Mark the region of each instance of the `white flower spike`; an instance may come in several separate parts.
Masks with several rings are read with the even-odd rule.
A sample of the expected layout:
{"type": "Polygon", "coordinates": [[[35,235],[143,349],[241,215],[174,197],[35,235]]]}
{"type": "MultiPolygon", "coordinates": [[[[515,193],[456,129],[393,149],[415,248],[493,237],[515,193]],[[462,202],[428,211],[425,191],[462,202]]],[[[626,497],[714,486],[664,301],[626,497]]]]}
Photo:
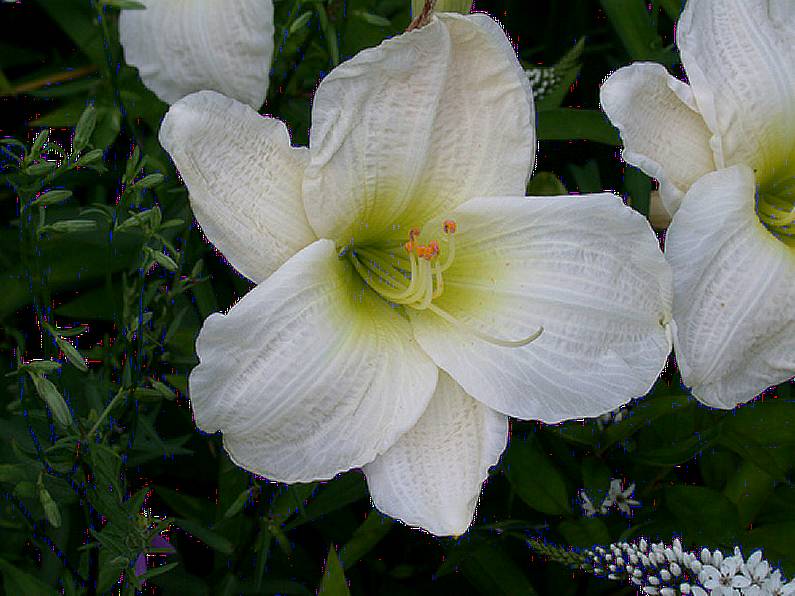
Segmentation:
{"type": "Polygon", "coordinates": [[[227,451],[238,465],[268,478],[288,482],[328,479],[345,470],[363,466],[375,505],[383,512],[438,535],[462,535],[472,521],[482,483],[506,446],[509,415],[551,422],[606,413],[651,388],[670,350],[671,275],[648,224],[612,194],[537,198],[522,197],[536,149],[532,98],[527,79],[500,25],[487,16],[440,13],[425,26],[363,51],[335,69],[321,82],[314,99],[309,149],[291,148],[285,126],[215,92],[199,92],[174,104],[159,133],[188,187],[195,214],[206,235],[237,270],[259,284],[225,315],[214,314],[206,321],[196,344],[200,363],[190,376],[190,396],[197,425],[208,433],[222,430],[227,451]]]}
{"type": "Polygon", "coordinates": [[[675,79],[659,64],[637,63],[618,70],[605,81],[601,91],[601,105],[623,136],[624,159],[659,180],[661,201],[672,218],[666,242],[666,255],[674,270],[675,352],[684,383],[692,387],[693,395],[710,406],[728,409],[751,399],[770,386],[783,382],[795,375],[795,9],[792,0],[689,0],[677,27],[677,39],[689,85],[675,79]]]}
{"type": "Polygon", "coordinates": [[[166,103],[172,104],[188,94],[203,90],[215,90],[257,109],[263,104],[267,93],[269,72],[274,46],[274,13],[272,0],[140,0],[147,8],[143,10],[123,10],[119,19],[120,39],[127,63],[137,68],[144,84],[166,103]]]}

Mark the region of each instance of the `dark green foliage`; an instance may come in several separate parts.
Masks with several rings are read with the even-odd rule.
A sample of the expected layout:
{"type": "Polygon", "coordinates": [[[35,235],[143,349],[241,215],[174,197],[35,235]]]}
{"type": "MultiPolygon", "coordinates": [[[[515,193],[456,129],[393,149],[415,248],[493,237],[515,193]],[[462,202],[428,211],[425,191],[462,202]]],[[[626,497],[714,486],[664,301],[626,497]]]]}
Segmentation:
{"type": "MultiPolygon", "coordinates": [[[[230,463],[218,438],[195,431],[187,394],[187,375],[196,363],[194,340],[205,317],[228,307],[251,287],[224,264],[193,225],[187,194],[156,137],[166,107],[141,85],[135,70],[123,64],[116,27],[117,9],[134,7],[130,0],[30,0],[0,6],[0,106],[3,110],[0,146],[0,312],[4,393],[0,417],[0,574],[5,594],[135,593],[143,584],[167,594],[425,594],[626,594],[625,587],[571,573],[558,563],[580,560],[542,544],[587,547],[643,535],[666,542],[678,535],[688,547],[765,549],[766,558],[795,574],[795,487],[792,483],[795,413],[791,386],[785,385],[735,412],[708,411],[686,395],[674,370],[667,370],[650,396],[633,404],[621,421],[575,421],[553,427],[514,421],[511,445],[486,486],[474,528],[460,540],[438,539],[404,527],[372,510],[363,476],[356,470],[327,483],[284,486],[253,477],[230,463]],[[630,519],[616,512],[593,518],[583,518],[577,492],[584,488],[597,505],[613,477],[636,483],[639,506],[630,519]],[[166,529],[176,554],[157,547],[152,539],[166,529]],[[133,568],[140,554],[149,554],[148,572],[137,578],[133,568]]],[[[525,66],[545,67],[554,83],[538,104],[539,160],[529,191],[537,195],[615,189],[646,214],[651,184],[647,177],[617,160],[619,137],[598,109],[598,85],[610,70],[637,59],[677,64],[671,37],[679,1],[605,0],[570,0],[550,3],[490,0],[476,5],[498,16],[513,37],[525,66]]],[[[280,0],[275,3],[277,51],[265,110],[287,121],[295,144],[307,144],[312,91],[320,78],[339,62],[407,27],[410,0],[280,0]]]]}

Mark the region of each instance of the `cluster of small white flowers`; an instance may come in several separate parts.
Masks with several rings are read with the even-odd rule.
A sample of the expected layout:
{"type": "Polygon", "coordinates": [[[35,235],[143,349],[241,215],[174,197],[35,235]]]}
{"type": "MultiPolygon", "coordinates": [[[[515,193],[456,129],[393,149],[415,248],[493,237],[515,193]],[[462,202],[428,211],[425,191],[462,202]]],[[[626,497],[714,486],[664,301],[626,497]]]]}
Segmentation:
{"type": "Polygon", "coordinates": [[[737,546],[732,556],[724,557],[720,551],[703,549],[699,555],[683,550],[680,540],[676,538],[670,547],[663,543],[650,544],[643,538],[635,544],[623,542],[585,552],[586,562],[582,567],[598,575],[604,575],[613,580],[628,580],[638,587],[644,594],[666,596],[690,595],[697,596],[777,596],[795,595],[795,581],[786,582],[779,570],[772,570],[768,561],[762,559],[762,552],[757,550],[746,561],[737,546]]]}
{"type": "Polygon", "coordinates": [[[583,513],[586,517],[593,517],[597,515],[605,515],[614,507],[626,515],[631,515],[631,508],[635,506],[639,506],[640,502],[632,498],[635,488],[635,484],[631,483],[626,489],[622,489],[622,481],[619,479],[612,479],[607,496],[597,509],[583,488],[578,493],[581,502],[581,506],[583,513]]]}
{"type": "Polygon", "coordinates": [[[530,81],[535,101],[541,100],[561,82],[561,77],[556,71],[556,67],[537,67],[524,69],[530,81]]]}

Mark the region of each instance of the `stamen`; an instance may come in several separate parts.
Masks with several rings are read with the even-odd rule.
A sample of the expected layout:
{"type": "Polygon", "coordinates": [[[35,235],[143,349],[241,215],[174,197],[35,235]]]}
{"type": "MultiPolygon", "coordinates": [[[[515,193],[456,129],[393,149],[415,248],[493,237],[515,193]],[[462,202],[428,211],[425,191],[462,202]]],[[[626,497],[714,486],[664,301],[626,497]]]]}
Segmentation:
{"type": "Polygon", "coordinates": [[[482,332],[475,328],[461,321],[446,311],[431,303],[427,309],[439,316],[459,329],[489,343],[499,346],[513,348],[522,347],[531,343],[540,337],[544,330],[543,326],[539,327],[537,331],[531,335],[525,338],[517,340],[509,340],[498,338],[482,332]]]}
{"type": "Polygon", "coordinates": [[[444,294],[443,273],[451,267],[455,257],[455,244],[454,237],[457,227],[453,220],[445,220],[442,227],[444,235],[441,239],[445,244],[444,259],[440,264],[439,257],[442,252],[439,240],[433,239],[423,246],[417,243],[421,230],[413,226],[409,231],[409,241],[404,243],[386,243],[383,248],[364,247],[360,248],[346,247],[340,253],[340,257],[347,256],[362,279],[369,287],[387,301],[416,310],[428,310],[453,325],[458,329],[489,343],[503,347],[522,347],[536,340],[543,333],[543,326],[528,337],[516,340],[503,339],[483,332],[461,321],[432,302],[444,294]],[[401,246],[406,255],[400,251],[401,246]]]}

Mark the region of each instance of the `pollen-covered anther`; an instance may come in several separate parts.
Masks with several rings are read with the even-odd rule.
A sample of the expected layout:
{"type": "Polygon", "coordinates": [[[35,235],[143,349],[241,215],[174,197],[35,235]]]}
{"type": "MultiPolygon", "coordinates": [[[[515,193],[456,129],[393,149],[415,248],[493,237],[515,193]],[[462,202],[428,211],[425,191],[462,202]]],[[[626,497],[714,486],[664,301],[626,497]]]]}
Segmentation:
{"type": "Polygon", "coordinates": [[[445,220],[443,223],[443,230],[445,234],[455,234],[457,230],[457,225],[455,221],[451,220],[445,220]]]}
{"type": "Polygon", "coordinates": [[[407,253],[411,253],[415,251],[415,246],[414,242],[411,240],[402,245],[407,253]]]}

